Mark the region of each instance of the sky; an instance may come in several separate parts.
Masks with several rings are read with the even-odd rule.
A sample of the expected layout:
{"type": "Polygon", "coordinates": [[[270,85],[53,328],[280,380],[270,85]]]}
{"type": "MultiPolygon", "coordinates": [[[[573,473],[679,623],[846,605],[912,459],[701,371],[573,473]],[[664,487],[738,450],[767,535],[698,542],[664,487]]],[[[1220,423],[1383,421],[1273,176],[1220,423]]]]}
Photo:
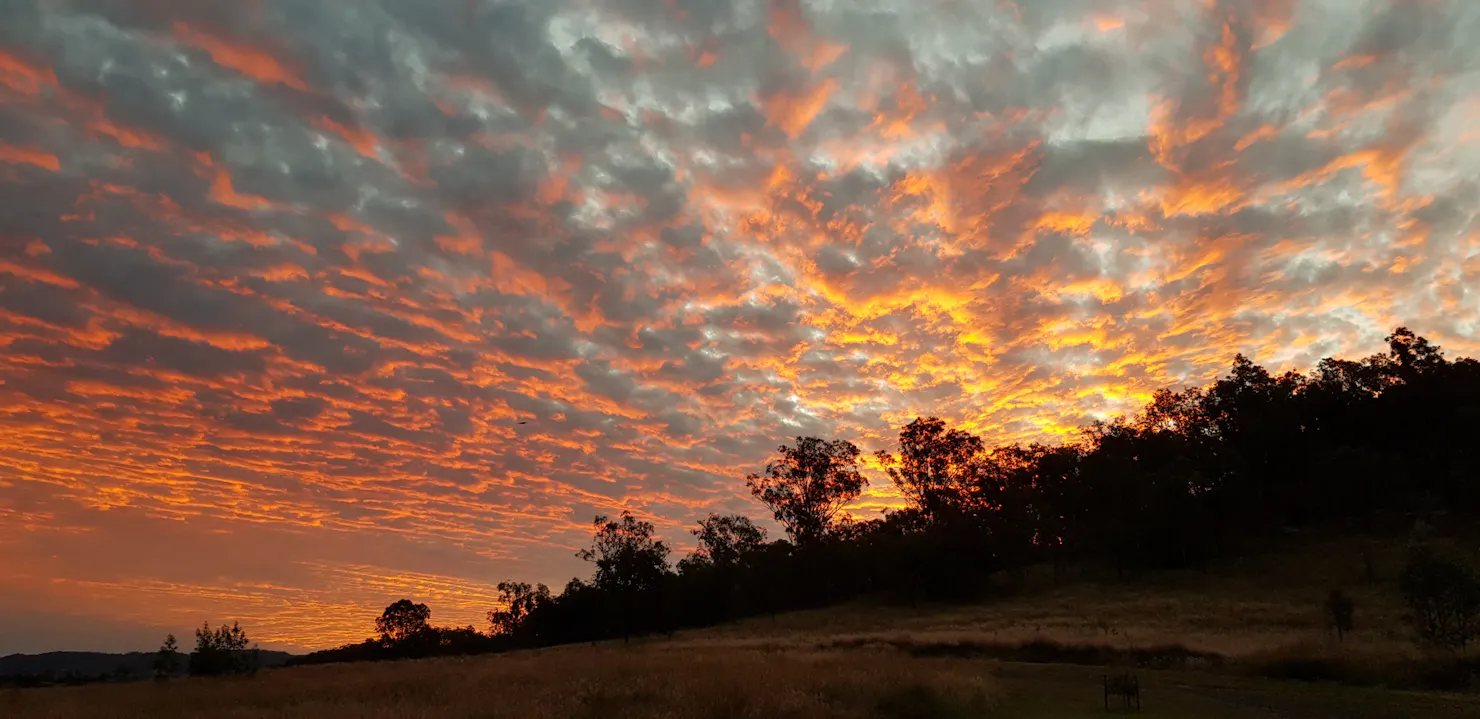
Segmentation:
{"type": "MultiPolygon", "coordinates": [[[[1402,323],[1460,355],[1480,351],[1480,3],[1467,0],[301,0],[0,0],[0,651],[147,649],[204,621],[239,620],[263,646],[303,651],[366,638],[383,606],[403,596],[431,605],[433,623],[483,626],[501,579],[563,583],[591,572],[576,556],[596,515],[630,510],[653,521],[680,554],[692,545],[686,530],[711,511],[765,516],[743,485],[778,445],[800,435],[847,438],[866,451],[891,448],[899,426],[918,415],[939,415],[996,443],[1071,440],[1076,426],[1136,410],[1157,389],[1211,381],[1241,352],[1270,368],[1310,368],[1323,356],[1363,357],[1402,323]]],[[[867,517],[898,499],[873,471],[874,486],[854,510],[867,517]]]]}

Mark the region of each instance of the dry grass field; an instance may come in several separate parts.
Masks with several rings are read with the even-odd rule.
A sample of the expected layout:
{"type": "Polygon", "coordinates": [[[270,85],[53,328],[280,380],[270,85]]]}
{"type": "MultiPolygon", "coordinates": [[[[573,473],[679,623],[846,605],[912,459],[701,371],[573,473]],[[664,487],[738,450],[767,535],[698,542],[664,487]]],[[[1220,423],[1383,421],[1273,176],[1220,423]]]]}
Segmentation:
{"type": "Polygon", "coordinates": [[[1408,639],[1393,579],[1401,562],[1400,546],[1378,547],[1377,581],[1367,580],[1361,558],[1349,542],[1315,542],[1299,553],[1250,558],[1198,572],[1111,583],[1033,581],[1041,586],[979,606],[948,608],[885,608],[861,605],[763,618],[622,645],[576,646],[484,657],[292,668],[264,672],[257,677],[0,692],[0,716],[55,719],[213,716],[240,719],[346,717],[389,719],[484,717],[565,718],[962,717],[1056,718],[1103,716],[1101,679],[1106,667],[1068,663],[1025,663],[954,649],[1006,646],[1035,641],[1073,648],[1091,645],[1126,651],[1171,644],[1218,656],[1215,664],[1184,663],[1168,670],[1141,669],[1144,717],[1299,719],[1455,719],[1480,717],[1480,696],[1383,689],[1390,667],[1423,659],[1408,639]],[[1283,660],[1314,660],[1362,669],[1376,686],[1356,687],[1263,678],[1261,667],[1283,660]],[[1324,629],[1321,600],[1335,586],[1356,599],[1357,632],[1338,645],[1324,629]]]}
{"type": "Polygon", "coordinates": [[[1403,563],[1404,547],[1395,542],[1373,543],[1375,580],[1367,579],[1364,561],[1349,539],[1313,540],[1299,551],[1243,558],[1218,564],[1207,571],[1162,573],[1123,581],[1091,581],[1069,576],[1055,581],[1047,574],[1030,578],[1031,589],[982,604],[963,607],[889,607],[854,605],[761,618],[680,635],[675,641],[697,646],[806,647],[876,643],[896,645],[1005,644],[1038,641],[1130,648],[1175,645],[1249,662],[1295,654],[1338,658],[1353,662],[1387,662],[1421,657],[1402,618],[1404,611],[1395,581],[1403,563]],[[1338,645],[1327,627],[1323,603],[1331,588],[1341,589],[1354,600],[1357,631],[1338,645]]]}
{"type": "MultiPolygon", "coordinates": [[[[1100,668],[914,657],[902,652],[873,649],[803,650],[679,647],[660,641],[631,646],[571,647],[495,656],[280,669],[252,677],[23,690],[0,693],[0,716],[45,719],[113,719],[210,717],[224,719],[460,719],[508,717],[522,719],[809,719],[934,719],[976,717],[1051,719],[1103,716],[1100,668]]],[[[1142,670],[1143,717],[1257,719],[1462,719],[1480,716],[1480,703],[1472,697],[1286,682],[1202,672],[1142,670]]]]}
{"type": "Polygon", "coordinates": [[[999,693],[981,663],[964,660],[915,660],[897,653],[857,652],[771,652],[740,650],[675,650],[651,644],[637,647],[570,647],[497,656],[293,668],[266,672],[254,678],[178,681],[161,684],[106,685],[14,692],[0,700],[2,715],[55,719],[167,717],[310,719],[353,717],[393,719],[438,719],[468,717],[544,719],[683,717],[811,717],[843,719],[882,716],[983,716],[992,709],[999,693]]]}

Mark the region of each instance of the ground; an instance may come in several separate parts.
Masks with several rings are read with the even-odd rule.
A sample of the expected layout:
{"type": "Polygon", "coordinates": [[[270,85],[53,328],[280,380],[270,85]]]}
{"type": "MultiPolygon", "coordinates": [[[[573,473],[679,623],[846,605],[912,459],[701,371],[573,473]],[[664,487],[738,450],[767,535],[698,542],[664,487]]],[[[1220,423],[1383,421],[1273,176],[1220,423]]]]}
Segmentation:
{"type": "Polygon", "coordinates": [[[1227,563],[1205,571],[1097,583],[1082,576],[1037,576],[1017,595],[969,607],[884,608],[865,604],[765,618],[624,644],[584,645],[479,657],[267,670],[257,677],[0,692],[0,717],[217,717],[264,718],[371,717],[379,719],[482,717],[557,718],[705,718],[780,717],[860,718],[1002,717],[1044,719],[1103,716],[1102,666],[984,659],[982,649],[1035,641],[1067,647],[1094,645],[1122,651],[1170,643],[1219,657],[1216,663],[1180,661],[1170,670],[1139,669],[1143,717],[1297,719],[1480,718],[1480,696],[1278,680],[1259,676],[1260,668],[1279,658],[1316,659],[1368,667],[1381,685],[1387,665],[1421,658],[1407,636],[1392,579],[1401,561],[1401,545],[1342,540],[1307,542],[1302,550],[1227,563]],[[1341,588],[1357,600],[1357,633],[1339,643],[1324,629],[1320,602],[1331,588],[1341,588]],[[1374,546],[1376,577],[1368,577],[1361,546],[1374,546]]]}

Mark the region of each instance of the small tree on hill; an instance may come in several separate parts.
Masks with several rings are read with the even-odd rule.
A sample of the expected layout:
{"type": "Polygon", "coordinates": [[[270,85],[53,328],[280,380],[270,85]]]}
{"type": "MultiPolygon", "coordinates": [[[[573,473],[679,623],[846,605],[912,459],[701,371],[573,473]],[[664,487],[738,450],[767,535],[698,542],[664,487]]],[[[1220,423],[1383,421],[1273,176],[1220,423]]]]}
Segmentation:
{"type": "Polygon", "coordinates": [[[1462,650],[1480,635],[1480,581],[1470,568],[1459,562],[1439,555],[1430,550],[1422,549],[1414,552],[1400,578],[1400,589],[1410,610],[1410,620],[1423,644],[1450,650],[1462,650]]]}
{"type": "Polygon", "coordinates": [[[962,430],[947,428],[945,422],[935,417],[917,418],[901,429],[899,437],[900,455],[896,457],[883,450],[876,452],[875,457],[910,505],[930,518],[943,509],[967,503],[980,480],[985,456],[984,446],[980,438],[962,430]]]}
{"type": "Polygon", "coordinates": [[[537,610],[552,601],[552,594],[545,584],[532,585],[522,582],[504,581],[497,585],[504,608],[489,611],[487,615],[492,634],[496,636],[517,637],[526,627],[526,620],[537,610]]]}
{"type": "Polygon", "coordinates": [[[387,606],[375,623],[376,630],[381,633],[382,643],[388,647],[403,646],[413,640],[425,637],[431,630],[429,620],[431,613],[427,605],[422,603],[414,603],[407,599],[401,599],[387,606]]]}
{"type": "Polygon", "coordinates": [[[248,650],[250,642],[244,630],[235,621],[230,628],[223,625],[213,630],[207,621],[200,629],[195,630],[196,648],[190,659],[189,673],[193,676],[214,676],[251,673],[256,671],[255,652],[248,650]]]}
{"type": "Polygon", "coordinates": [[[178,673],[180,669],[181,659],[177,641],[173,634],[168,634],[165,640],[156,654],[153,661],[154,678],[158,680],[164,680],[178,673]]]}
{"type": "Polygon", "coordinates": [[[699,526],[691,531],[698,541],[698,545],[689,558],[683,561],[696,565],[705,564],[722,569],[731,569],[737,566],[744,556],[755,551],[765,543],[766,533],[764,529],[755,525],[749,518],[741,515],[725,515],[711,514],[699,522],[699,526]]]}
{"type": "Polygon", "coordinates": [[[593,522],[595,530],[592,546],[577,553],[578,558],[597,564],[593,584],[599,589],[615,595],[620,603],[624,641],[630,641],[632,608],[639,593],[656,588],[667,574],[669,549],[663,542],[654,537],[655,529],[653,523],[636,520],[629,512],[623,511],[620,520],[613,520],[605,516],[597,516],[593,522]]]}
{"type": "Polygon", "coordinates": [[[869,482],[858,470],[859,449],[847,440],[828,441],[813,437],[798,437],[794,447],[783,445],[778,448],[779,457],[767,463],[762,473],[747,475],[747,484],[754,496],[766,505],[798,546],[812,545],[824,538],[832,527],[836,517],[847,503],[859,496],[869,482]]]}

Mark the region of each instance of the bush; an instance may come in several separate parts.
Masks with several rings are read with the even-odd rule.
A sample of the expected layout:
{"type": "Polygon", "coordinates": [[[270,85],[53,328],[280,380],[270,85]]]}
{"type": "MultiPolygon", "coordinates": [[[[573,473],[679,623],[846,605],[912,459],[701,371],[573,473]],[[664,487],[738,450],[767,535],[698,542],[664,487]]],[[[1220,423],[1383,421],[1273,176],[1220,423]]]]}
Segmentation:
{"type": "Polygon", "coordinates": [[[255,673],[259,663],[256,649],[248,649],[249,638],[236,622],[230,628],[223,625],[213,630],[208,623],[195,631],[197,643],[195,652],[190,656],[189,673],[193,676],[217,676],[255,673]]]}
{"type": "Polygon", "coordinates": [[[1325,607],[1328,621],[1337,634],[1338,641],[1343,641],[1346,634],[1354,630],[1354,601],[1338,589],[1332,589],[1326,601],[1325,607]]]}
{"type": "Polygon", "coordinates": [[[1480,635],[1480,581],[1467,565],[1427,550],[1419,550],[1412,555],[1400,578],[1400,589],[1410,610],[1410,620],[1421,644],[1449,650],[1462,650],[1480,635]]]}

